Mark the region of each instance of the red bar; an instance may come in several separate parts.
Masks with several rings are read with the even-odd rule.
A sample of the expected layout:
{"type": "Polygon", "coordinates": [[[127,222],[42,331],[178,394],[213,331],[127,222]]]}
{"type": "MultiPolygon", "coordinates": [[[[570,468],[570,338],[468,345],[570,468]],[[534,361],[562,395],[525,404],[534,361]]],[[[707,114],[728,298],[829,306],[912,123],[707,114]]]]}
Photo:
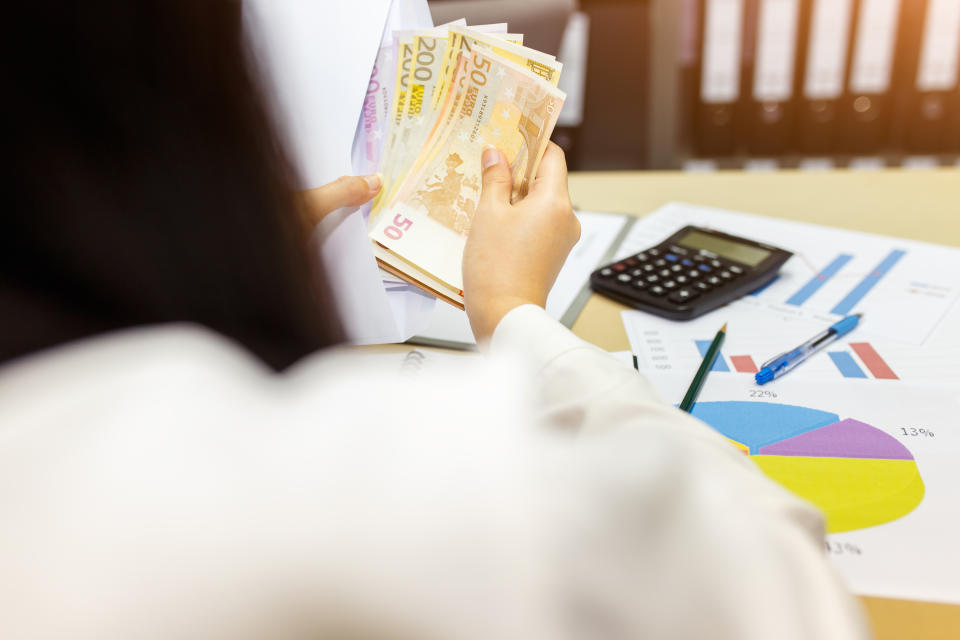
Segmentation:
{"type": "Polygon", "coordinates": [[[889,379],[898,380],[899,378],[869,343],[850,343],[850,346],[860,358],[865,365],[876,379],[889,379]]]}
{"type": "Polygon", "coordinates": [[[740,355],[738,356],[729,356],[729,358],[737,372],[752,373],[757,373],[758,369],[750,355],[740,355]]]}

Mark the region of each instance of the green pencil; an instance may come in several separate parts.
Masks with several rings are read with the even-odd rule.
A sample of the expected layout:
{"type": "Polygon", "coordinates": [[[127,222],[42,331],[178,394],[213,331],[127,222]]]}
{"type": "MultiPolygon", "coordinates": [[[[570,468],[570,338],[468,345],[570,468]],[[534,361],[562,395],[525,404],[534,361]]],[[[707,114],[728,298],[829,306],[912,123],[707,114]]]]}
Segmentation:
{"type": "Polygon", "coordinates": [[[689,387],[680,405],[680,409],[689,413],[693,406],[710,370],[720,352],[721,347],[724,340],[727,325],[726,322],[717,333],[705,355],[702,362],[689,387]]]}

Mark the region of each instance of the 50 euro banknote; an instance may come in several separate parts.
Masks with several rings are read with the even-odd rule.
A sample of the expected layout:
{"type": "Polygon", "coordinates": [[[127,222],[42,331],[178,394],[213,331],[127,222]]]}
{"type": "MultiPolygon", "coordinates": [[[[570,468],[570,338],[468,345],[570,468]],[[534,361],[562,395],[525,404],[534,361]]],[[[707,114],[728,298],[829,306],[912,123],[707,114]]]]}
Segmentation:
{"type": "Polygon", "coordinates": [[[407,175],[395,196],[385,206],[370,232],[378,260],[390,270],[457,304],[462,304],[462,254],[479,198],[482,180],[481,155],[485,146],[492,145],[504,153],[513,175],[513,200],[523,197],[533,179],[562,107],[565,94],[543,78],[491,51],[478,48],[460,56],[451,84],[462,97],[453,107],[449,125],[437,139],[417,171],[407,175]]]}

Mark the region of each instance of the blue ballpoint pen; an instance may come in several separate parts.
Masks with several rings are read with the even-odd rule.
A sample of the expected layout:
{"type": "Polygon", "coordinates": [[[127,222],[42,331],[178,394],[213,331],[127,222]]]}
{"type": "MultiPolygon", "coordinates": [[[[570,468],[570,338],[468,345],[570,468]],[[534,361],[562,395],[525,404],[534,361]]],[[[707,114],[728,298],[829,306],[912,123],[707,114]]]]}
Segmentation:
{"type": "Polygon", "coordinates": [[[785,374],[817,352],[854,329],[862,318],[862,314],[858,313],[844,318],[796,348],[778,355],[765,362],[755,376],[757,384],[762,385],[785,374]]]}

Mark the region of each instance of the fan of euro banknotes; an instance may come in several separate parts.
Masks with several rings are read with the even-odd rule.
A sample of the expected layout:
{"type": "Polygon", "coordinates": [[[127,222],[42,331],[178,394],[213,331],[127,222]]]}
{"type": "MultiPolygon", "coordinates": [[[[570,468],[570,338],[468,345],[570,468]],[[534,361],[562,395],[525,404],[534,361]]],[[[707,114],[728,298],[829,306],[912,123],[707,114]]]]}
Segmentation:
{"type": "Polygon", "coordinates": [[[554,57],[522,45],[523,35],[507,33],[506,24],[467,27],[461,22],[425,30],[394,33],[394,46],[379,50],[362,115],[363,152],[369,168],[383,175],[383,187],[372,207],[368,226],[374,253],[383,270],[461,308],[463,304],[461,259],[481,190],[481,154],[491,144],[505,155],[513,175],[513,200],[522,198],[535,175],[566,96],[557,87],[562,65],[554,57]]]}

